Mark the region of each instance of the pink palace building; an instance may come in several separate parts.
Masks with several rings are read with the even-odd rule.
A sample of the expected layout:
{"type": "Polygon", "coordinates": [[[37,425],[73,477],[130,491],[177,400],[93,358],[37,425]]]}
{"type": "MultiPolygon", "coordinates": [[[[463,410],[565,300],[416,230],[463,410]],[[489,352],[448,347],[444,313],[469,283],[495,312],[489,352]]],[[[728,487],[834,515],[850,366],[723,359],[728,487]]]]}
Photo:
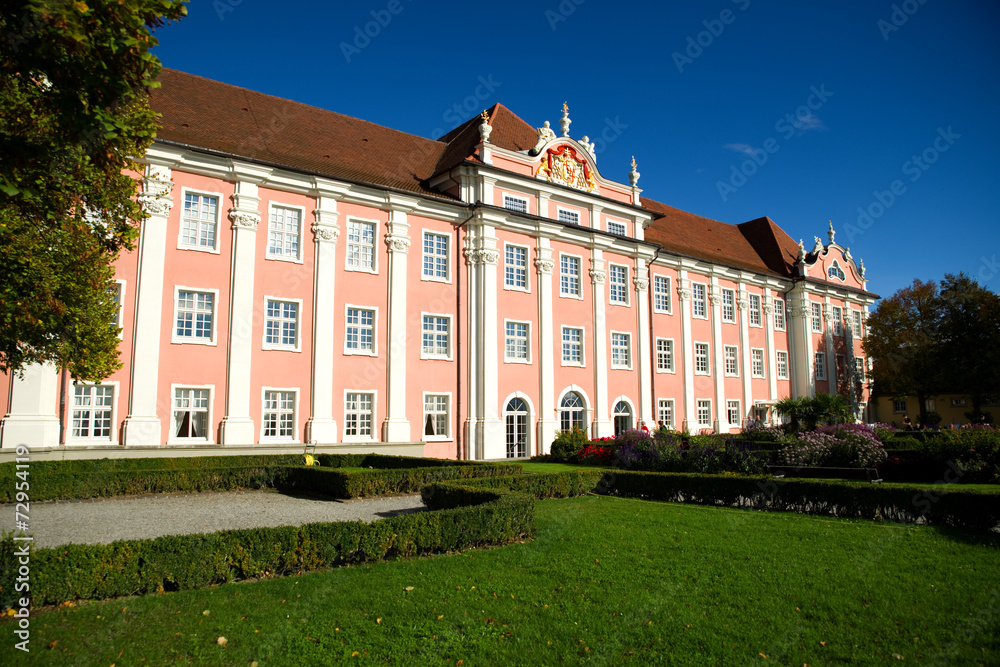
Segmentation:
{"type": "Polygon", "coordinates": [[[53,367],[36,366],[1,383],[0,404],[5,407],[0,454],[27,443],[38,458],[299,451],[312,442],[322,451],[374,451],[459,459],[495,459],[547,453],[558,430],[581,426],[596,438],[645,424],[693,432],[737,432],[749,419],[779,420],[771,406],[781,398],[839,391],[866,417],[868,395],[862,343],[868,306],[878,297],[866,290],[865,268],[829,235],[806,249],[766,217],[734,225],[699,217],[643,196],[636,165],[608,165],[608,172],[626,174],[627,183],[602,176],[588,138],[573,139],[565,104],[556,130],[532,127],[499,103],[435,141],[346,116],[168,69],[152,98],[163,128],[145,157],[139,198],[148,213],[137,248],[116,263],[123,368],[101,384],[72,383],[53,367]]]}

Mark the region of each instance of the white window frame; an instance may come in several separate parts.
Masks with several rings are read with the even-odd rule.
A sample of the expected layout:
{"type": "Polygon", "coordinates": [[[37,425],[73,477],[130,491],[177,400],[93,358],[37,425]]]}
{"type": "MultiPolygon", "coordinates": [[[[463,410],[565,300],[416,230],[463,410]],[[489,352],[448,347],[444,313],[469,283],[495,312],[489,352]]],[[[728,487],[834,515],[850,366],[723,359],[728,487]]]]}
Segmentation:
{"type": "Polygon", "coordinates": [[[693,318],[704,319],[708,319],[707,296],[708,292],[706,283],[699,283],[691,282],[691,312],[693,318]],[[701,314],[697,313],[700,307],[701,314]]]}
{"type": "MultiPolygon", "coordinates": [[[[260,442],[277,442],[294,444],[302,442],[299,438],[299,419],[300,413],[299,409],[301,393],[300,388],[284,388],[263,386],[261,390],[260,401],[261,410],[260,417],[260,442]],[[292,410],[292,432],[290,436],[275,435],[265,436],[266,425],[265,414],[267,410],[264,402],[268,392],[289,393],[294,394],[294,406],[292,410]]],[[[279,405],[277,415],[287,412],[279,405]]]]}
{"type": "Polygon", "coordinates": [[[218,337],[217,333],[219,314],[219,290],[176,285],[174,285],[174,300],[173,317],[171,323],[171,343],[216,346],[218,337]],[[212,335],[210,339],[201,339],[194,337],[178,336],[177,331],[177,320],[179,309],[179,295],[181,291],[213,295],[212,320],[212,335]]]}
{"type": "Polygon", "coordinates": [[[751,369],[753,378],[766,378],[766,373],[765,356],[763,348],[751,348],[751,369]]]}
{"type": "Polygon", "coordinates": [[[713,427],[712,418],[712,399],[696,399],[696,423],[699,428],[709,428],[713,427]],[[703,409],[707,411],[707,420],[703,421],[702,418],[702,411],[703,409]]]}
{"type": "MultiPolygon", "coordinates": [[[[306,217],[305,208],[299,205],[285,204],[278,202],[269,202],[267,224],[267,236],[265,246],[265,259],[290,262],[300,264],[304,263],[304,252],[303,248],[305,215],[306,217]],[[271,218],[276,208],[291,210],[296,210],[299,214],[298,237],[298,247],[297,252],[294,256],[282,254],[271,254],[271,218]]],[[[283,237],[286,232],[282,232],[283,237]]]]}
{"type": "Polygon", "coordinates": [[[773,317],[774,329],[778,331],[785,331],[787,326],[786,321],[786,312],[784,300],[779,298],[773,298],[773,317]]]}
{"type": "Polygon", "coordinates": [[[444,392],[424,391],[422,394],[422,418],[420,430],[422,440],[428,442],[437,442],[452,441],[454,438],[453,433],[452,392],[444,392]],[[445,413],[446,433],[429,436],[425,434],[427,418],[431,414],[437,415],[442,413],[436,411],[432,412],[427,412],[427,399],[429,396],[440,397],[447,397],[447,403],[445,413]]]}
{"type": "Polygon", "coordinates": [[[523,196],[505,192],[501,192],[501,196],[502,208],[515,212],[520,213],[530,214],[530,208],[529,199],[523,196]],[[507,200],[511,200],[523,203],[524,207],[523,211],[519,209],[507,206],[507,200]]]}
{"type": "Polygon", "coordinates": [[[581,326],[574,326],[562,325],[560,328],[560,354],[562,366],[585,367],[585,352],[586,348],[585,341],[585,329],[581,326]],[[579,331],[580,336],[579,345],[579,351],[580,361],[567,360],[565,353],[566,342],[564,337],[567,330],[579,331]]]}
{"type": "Polygon", "coordinates": [[[789,361],[788,352],[783,350],[776,350],[776,379],[781,380],[789,380],[789,361]]]}
{"type": "Polygon", "coordinates": [[[711,348],[709,342],[698,341],[693,342],[694,356],[694,375],[711,375],[711,348]],[[699,370],[699,359],[704,359],[704,370],[699,370]],[[699,355],[699,346],[704,346],[704,355],[699,355]]]}
{"type": "Polygon", "coordinates": [[[562,298],[571,298],[583,300],[583,290],[582,269],[583,265],[582,256],[561,252],[559,258],[559,296],[562,298]],[[574,277],[572,273],[563,271],[563,258],[576,261],[577,271],[574,277]],[[563,280],[564,277],[575,278],[577,289],[575,293],[571,291],[564,291],[563,280]]]}
{"type": "Polygon", "coordinates": [[[894,414],[907,414],[907,399],[895,400],[895,398],[892,402],[892,410],[894,414]]]}
{"type": "MultiPolygon", "coordinates": [[[[377,408],[378,392],[372,389],[345,389],[343,394],[342,407],[344,420],[343,423],[343,442],[377,442],[379,438],[379,431],[377,421],[378,412],[377,408]],[[348,410],[346,401],[349,394],[362,394],[371,395],[372,399],[371,404],[371,431],[370,435],[363,435],[357,434],[347,435],[348,425],[348,410]]],[[[360,412],[357,414],[364,414],[360,412]]]]}
{"type": "Polygon", "coordinates": [[[852,332],[855,340],[863,340],[863,332],[862,311],[858,310],[850,309],[852,320],[852,332]]]}
{"type": "MultiPolygon", "coordinates": [[[[124,334],[124,327],[123,323],[124,317],[124,308],[126,289],[126,281],[122,279],[115,279],[114,282],[117,293],[117,302],[118,306],[116,315],[115,324],[119,329],[118,338],[123,340],[124,334]]],[[[176,333],[176,318],[174,321],[174,330],[176,333]]]]}
{"type": "Polygon", "coordinates": [[[655,339],[654,346],[656,358],[656,373],[676,373],[676,348],[674,339],[658,337],[655,339]],[[667,354],[669,363],[666,368],[661,367],[661,354],[667,354]],[[660,350],[660,342],[667,343],[669,350],[665,353],[660,350]]]}
{"type": "Polygon", "coordinates": [[[216,427],[213,417],[213,411],[215,395],[215,385],[203,385],[179,383],[171,383],[170,388],[169,408],[170,412],[170,429],[167,441],[167,445],[200,444],[214,444],[213,437],[216,427]],[[189,390],[208,390],[207,425],[205,438],[180,438],[176,436],[177,429],[179,425],[176,421],[175,410],[176,389],[189,390]]]}
{"type": "Polygon", "coordinates": [[[743,420],[741,406],[741,401],[737,399],[727,399],[726,404],[726,411],[727,421],[730,426],[741,426],[743,420]]]}
{"type": "Polygon", "coordinates": [[[504,266],[503,274],[504,284],[504,290],[530,293],[530,272],[528,268],[530,260],[530,248],[525,245],[504,242],[504,266]],[[515,249],[523,251],[524,255],[524,264],[520,269],[514,264],[509,264],[507,253],[508,249],[515,249]],[[517,271],[520,270],[523,283],[522,287],[507,283],[507,272],[508,268],[512,268],[517,278],[517,271]]]}
{"type": "Polygon", "coordinates": [[[723,323],[736,323],[736,294],[734,289],[721,288],[721,318],[723,323]]]}
{"type": "Polygon", "coordinates": [[[739,347],[734,345],[724,345],[724,377],[739,377],[739,347]],[[732,371],[730,368],[730,364],[732,364],[732,371]]]}
{"type": "Polygon", "coordinates": [[[581,226],[582,216],[580,211],[567,208],[561,206],[557,206],[557,213],[556,217],[557,221],[577,226],[581,226]],[[575,217],[576,221],[562,219],[564,214],[568,217],[575,217]]]}
{"type": "Polygon", "coordinates": [[[610,304],[613,305],[628,307],[630,302],[628,285],[629,279],[629,267],[626,265],[608,263],[608,288],[610,304]],[[624,270],[624,278],[621,287],[624,300],[617,300],[615,297],[615,283],[613,277],[615,268],[624,270]]]}
{"type": "Polygon", "coordinates": [[[844,309],[839,306],[831,306],[833,325],[833,335],[841,337],[844,336],[844,323],[843,319],[844,313],[844,309]]]}
{"type": "Polygon", "coordinates": [[[214,254],[220,254],[222,227],[222,205],[225,195],[219,192],[212,192],[193,188],[181,187],[180,212],[177,247],[180,250],[189,250],[214,254]],[[184,204],[188,194],[204,197],[215,197],[217,201],[216,212],[214,245],[210,247],[184,243],[184,204]]]}
{"type": "Polygon", "coordinates": [[[748,293],[748,300],[749,304],[748,309],[748,318],[749,326],[756,327],[763,327],[762,308],[762,299],[760,294],[748,293]]]}
{"type": "MultiPolygon", "coordinates": [[[[373,219],[369,219],[353,216],[348,216],[345,226],[345,239],[344,243],[345,249],[344,266],[344,270],[366,273],[377,275],[379,268],[379,254],[376,250],[377,246],[377,240],[381,223],[377,220],[373,219]],[[352,243],[350,239],[351,223],[356,223],[372,226],[372,241],[371,245],[372,257],[372,265],[369,267],[361,265],[351,265],[349,262],[352,243]]],[[[357,247],[362,248],[367,247],[367,245],[359,242],[357,247]]],[[[362,253],[359,250],[359,258],[362,253]]]]}
{"type": "Polygon", "coordinates": [[[825,352],[819,351],[814,352],[814,365],[815,379],[818,380],[827,381],[827,364],[825,352]]]}
{"type": "Polygon", "coordinates": [[[866,369],[864,357],[854,357],[855,367],[855,381],[863,383],[866,379],[866,369]]]}
{"type": "MultiPolygon", "coordinates": [[[[344,344],[343,351],[344,355],[378,357],[378,340],[379,306],[368,306],[348,303],[344,305],[344,323],[343,336],[344,344]],[[372,350],[357,349],[348,347],[348,339],[347,330],[350,325],[348,321],[349,313],[353,309],[363,311],[370,311],[373,313],[372,332],[372,350]]],[[[360,331],[359,333],[359,342],[360,340],[360,331]]]]}
{"type": "Polygon", "coordinates": [[[669,429],[674,429],[675,419],[675,399],[661,399],[663,398],[657,400],[657,425],[669,429]],[[664,419],[664,411],[669,410],[669,419],[664,419]]]}
{"type": "Polygon", "coordinates": [[[631,345],[631,332],[610,330],[610,336],[611,368],[616,369],[631,370],[633,363],[633,357],[631,345]],[[616,342],[616,336],[624,337],[625,345],[625,352],[627,359],[625,364],[615,361],[616,342]]]}
{"type": "Polygon", "coordinates": [[[504,335],[504,363],[511,363],[531,364],[532,358],[532,323],[528,321],[509,319],[505,318],[503,331],[504,335]],[[521,358],[508,356],[507,334],[507,328],[508,324],[525,325],[525,348],[526,358],[521,358]]]}
{"type": "Polygon", "coordinates": [[[453,241],[451,232],[447,232],[429,229],[423,229],[420,237],[421,259],[421,268],[420,273],[422,281],[436,282],[448,284],[452,283],[452,269],[451,269],[453,241]],[[446,241],[444,260],[445,273],[444,277],[426,274],[425,260],[428,256],[433,257],[435,262],[441,256],[435,252],[429,255],[425,250],[425,240],[428,235],[444,237],[446,241]]]}
{"type": "Polygon", "coordinates": [[[654,312],[659,313],[671,314],[672,310],[671,287],[671,280],[670,276],[653,274],[654,312]],[[661,297],[666,300],[666,308],[661,307],[660,303],[661,297]],[[665,284],[665,289],[660,289],[657,285],[665,284]]]}
{"type": "Polygon", "coordinates": [[[617,220],[607,218],[606,221],[607,227],[607,231],[612,234],[626,237],[628,236],[627,229],[627,223],[617,220]],[[612,225],[616,225],[620,227],[621,231],[616,231],[612,229],[612,225]]]}
{"type": "Polygon", "coordinates": [[[286,298],[269,295],[264,295],[264,302],[262,336],[262,350],[282,350],[287,351],[300,352],[303,338],[303,300],[294,298],[286,298]],[[271,302],[296,303],[296,333],[294,345],[290,345],[281,343],[270,343],[267,341],[268,304],[271,302]]]}
{"type": "Polygon", "coordinates": [[[70,391],[67,397],[69,417],[66,432],[66,440],[68,444],[118,444],[118,405],[120,381],[103,381],[99,383],[73,381],[75,382],[69,386],[70,391]],[[73,434],[75,418],[74,414],[77,410],[90,408],[91,415],[90,422],[90,430],[93,431],[93,406],[78,406],[74,404],[76,387],[112,387],[112,393],[110,411],[110,422],[109,435],[100,437],[90,436],[77,436],[73,434]]]}
{"type": "Polygon", "coordinates": [[[823,333],[823,325],[822,304],[811,300],[810,305],[811,329],[812,333],[823,333]]]}
{"type": "MultiPolygon", "coordinates": [[[[426,359],[451,360],[453,355],[453,316],[449,314],[425,312],[421,311],[421,331],[420,348],[421,350],[420,359],[426,359]],[[427,317],[440,318],[447,320],[447,353],[443,354],[436,352],[426,352],[424,349],[423,339],[425,331],[425,323],[423,319],[427,317]]],[[[437,332],[433,332],[436,336],[437,332]]]]}

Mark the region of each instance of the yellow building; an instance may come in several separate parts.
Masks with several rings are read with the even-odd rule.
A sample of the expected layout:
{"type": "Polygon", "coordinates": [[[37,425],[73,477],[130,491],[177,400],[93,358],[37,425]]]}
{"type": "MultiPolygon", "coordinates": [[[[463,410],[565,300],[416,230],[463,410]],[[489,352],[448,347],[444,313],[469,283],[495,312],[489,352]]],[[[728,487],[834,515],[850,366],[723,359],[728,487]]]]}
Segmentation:
{"type": "MultiPolygon", "coordinates": [[[[880,396],[873,399],[872,421],[892,424],[898,428],[904,428],[904,418],[908,416],[915,427],[919,424],[919,403],[916,396],[909,396],[902,398],[894,398],[890,396],[880,396]]],[[[965,414],[972,411],[972,401],[968,394],[940,394],[926,399],[926,412],[935,412],[941,416],[940,426],[963,425],[971,422],[965,414]]],[[[992,398],[983,401],[980,408],[983,413],[992,413],[995,420],[1000,414],[1000,399],[992,398]]]]}

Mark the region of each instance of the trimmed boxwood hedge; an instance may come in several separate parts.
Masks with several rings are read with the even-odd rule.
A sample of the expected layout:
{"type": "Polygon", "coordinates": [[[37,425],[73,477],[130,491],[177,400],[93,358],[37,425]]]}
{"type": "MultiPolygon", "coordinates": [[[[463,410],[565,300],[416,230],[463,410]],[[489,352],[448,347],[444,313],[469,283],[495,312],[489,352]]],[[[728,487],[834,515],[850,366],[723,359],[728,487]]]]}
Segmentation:
{"type": "Polygon", "coordinates": [[[416,493],[427,484],[439,481],[516,474],[523,472],[522,466],[500,463],[484,463],[474,466],[462,466],[357,470],[340,470],[333,468],[299,466],[288,469],[288,474],[280,479],[275,486],[281,491],[292,492],[319,493],[337,498],[351,498],[416,493]]]}

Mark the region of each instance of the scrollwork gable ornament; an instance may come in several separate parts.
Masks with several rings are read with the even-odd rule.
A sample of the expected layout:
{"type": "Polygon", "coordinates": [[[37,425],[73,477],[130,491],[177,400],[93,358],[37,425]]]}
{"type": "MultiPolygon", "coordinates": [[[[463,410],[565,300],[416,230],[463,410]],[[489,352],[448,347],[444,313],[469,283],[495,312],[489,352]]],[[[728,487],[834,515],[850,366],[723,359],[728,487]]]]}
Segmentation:
{"type": "Polygon", "coordinates": [[[536,177],[554,183],[564,185],[589,192],[594,192],[598,190],[594,172],[584,157],[579,156],[574,148],[568,145],[548,149],[542,157],[541,163],[536,172],[536,177]]]}

